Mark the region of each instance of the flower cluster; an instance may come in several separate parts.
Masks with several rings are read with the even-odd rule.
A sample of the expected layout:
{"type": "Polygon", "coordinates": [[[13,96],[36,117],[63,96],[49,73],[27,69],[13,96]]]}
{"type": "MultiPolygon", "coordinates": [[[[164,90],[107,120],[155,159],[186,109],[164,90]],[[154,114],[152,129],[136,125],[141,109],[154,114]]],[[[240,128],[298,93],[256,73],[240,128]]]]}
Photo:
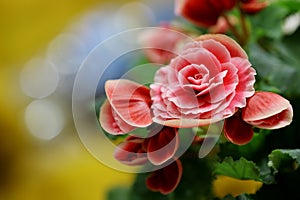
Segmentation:
{"type": "MultiPolygon", "coordinates": [[[[144,52],[151,62],[168,63],[157,70],[152,84],[148,87],[126,79],[110,80],[106,82],[105,87],[107,98],[100,110],[100,123],[103,129],[110,134],[117,135],[126,135],[138,128],[147,128],[148,132],[147,138],[129,134],[124,141],[116,148],[114,155],[117,160],[126,165],[142,165],[148,163],[154,166],[161,166],[147,178],[146,183],[149,189],[167,194],[173,191],[179,183],[182,173],[182,165],[176,153],[180,145],[180,138],[178,132],[179,128],[191,128],[208,126],[212,124],[224,121],[223,134],[230,142],[240,145],[250,142],[253,136],[253,127],[265,129],[276,129],[284,127],[291,123],[293,115],[293,111],[289,101],[277,94],[271,92],[255,91],[254,87],[256,71],[252,66],[245,51],[236,41],[223,34],[206,34],[196,37],[193,42],[187,42],[176,54],[172,52],[165,52],[161,49],[155,50],[148,49],[144,52]]],[[[177,0],[176,5],[176,12],[187,19],[200,26],[213,26],[226,11],[238,6],[243,12],[250,13],[258,12],[266,6],[266,2],[259,2],[255,0],[241,1],[236,0],[224,1],[203,0],[177,0]]],[[[176,44],[185,42],[167,29],[171,27],[166,27],[143,36],[141,42],[148,43],[157,43],[162,46],[168,46],[172,50],[178,49],[176,44]],[[160,35],[165,35],[162,40],[160,35]]]]}

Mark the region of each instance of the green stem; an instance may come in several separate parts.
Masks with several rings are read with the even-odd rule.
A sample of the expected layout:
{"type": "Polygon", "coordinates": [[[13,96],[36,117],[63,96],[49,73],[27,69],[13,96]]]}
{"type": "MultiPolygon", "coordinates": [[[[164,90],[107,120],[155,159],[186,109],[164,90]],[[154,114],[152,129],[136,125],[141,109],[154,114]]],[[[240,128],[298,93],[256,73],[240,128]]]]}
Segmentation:
{"type": "Polygon", "coordinates": [[[249,29],[247,25],[246,15],[245,14],[241,8],[239,8],[240,16],[240,20],[242,31],[242,41],[243,39],[242,46],[243,46],[247,44],[249,39],[250,33],[249,34],[249,29]]]}
{"type": "Polygon", "coordinates": [[[225,13],[223,16],[229,26],[230,29],[235,38],[237,39],[238,43],[240,43],[242,46],[243,40],[243,39],[235,26],[230,22],[229,18],[225,13]]]}

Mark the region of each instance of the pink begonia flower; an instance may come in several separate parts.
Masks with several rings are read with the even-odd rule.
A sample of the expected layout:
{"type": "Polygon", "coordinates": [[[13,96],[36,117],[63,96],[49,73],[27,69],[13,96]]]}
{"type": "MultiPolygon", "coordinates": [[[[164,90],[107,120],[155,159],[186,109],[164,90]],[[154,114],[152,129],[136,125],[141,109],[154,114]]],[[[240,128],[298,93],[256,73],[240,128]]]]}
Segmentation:
{"type": "Polygon", "coordinates": [[[284,127],[288,125],[292,122],[293,114],[293,110],[291,105],[289,101],[277,94],[270,92],[256,92],[252,97],[248,98],[246,107],[242,109],[239,113],[225,120],[224,129],[224,134],[227,139],[233,143],[236,144],[242,145],[250,142],[254,133],[252,127],[253,126],[264,129],[276,129],[284,127]]]}
{"type": "Polygon", "coordinates": [[[146,180],[146,184],[149,189],[153,191],[158,191],[165,195],[170,193],[175,190],[180,181],[180,180],[182,176],[182,165],[180,161],[181,160],[175,160],[174,162],[167,166],[163,168],[153,172],[152,173],[146,180]]]}
{"type": "Polygon", "coordinates": [[[149,160],[152,164],[157,165],[161,165],[174,157],[177,150],[179,146],[179,136],[176,128],[167,127],[163,127],[159,132],[148,138],[140,138],[133,136],[129,136],[125,141],[118,145],[114,153],[114,157],[119,161],[124,164],[131,165],[140,165],[144,164],[149,160]]]}
{"type": "Polygon", "coordinates": [[[173,58],[177,55],[178,50],[177,50],[180,45],[182,41],[186,40],[187,36],[184,34],[180,32],[180,30],[171,27],[166,25],[159,27],[148,30],[142,32],[139,39],[139,43],[141,44],[147,58],[152,62],[161,64],[165,64],[167,63],[173,58]]]}
{"type": "Polygon", "coordinates": [[[246,99],[254,94],[255,71],[252,67],[244,50],[232,39],[224,35],[213,34],[209,34],[198,37],[194,42],[188,44],[181,54],[172,60],[169,65],[161,68],[157,71],[154,79],[154,83],[150,85],[150,93],[153,103],[151,107],[153,110],[153,121],[157,123],[172,127],[183,128],[202,126],[210,124],[232,116],[238,109],[246,106],[246,99]]]}
{"type": "Polygon", "coordinates": [[[117,135],[120,134],[125,134],[131,131],[137,127],[146,127],[152,124],[152,117],[150,107],[152,102],[151,101],[149,92],[149,88],[129,80],[121,79],[117,80],[111,80],[107,81],[105,85],[105,89],[107,97],[107,101],[103,104],[100,110],[100,118],[99,120],[101,125],[104,130],[111,134],[117,135]]]}
{"type": "Polygon", "coordinates": [[[237,2],[236,0],[176,0],[175,3],[175,12],[176,14],[185,18],[198,26],[207,27],[214,25],[217,23],[219,17],[226,11],[233,9],[237,2]]]}
{"type": "Polygon", "coordinates": [[[262,10],[267,7],[269,3],[265,0],[266,1],[252,0],[244,0],[244,1],[242,0],[241,4],[241,8],[245,13],[250,14],[254,14],[261,11],[262,10]]]}

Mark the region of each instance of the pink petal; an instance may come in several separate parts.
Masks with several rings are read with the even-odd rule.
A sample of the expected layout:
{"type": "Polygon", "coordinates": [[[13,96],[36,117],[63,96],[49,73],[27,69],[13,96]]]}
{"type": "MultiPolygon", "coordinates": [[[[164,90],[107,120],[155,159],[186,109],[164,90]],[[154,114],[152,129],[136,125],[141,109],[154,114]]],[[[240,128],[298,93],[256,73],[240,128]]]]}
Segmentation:
{"type": "Polygon", "coordinates": [[[147,154],[143,149],[143,144],[144,140],[139,138],[135,138],[131,136],[129,136],[129,139],[128,139],[124,142],[118,145],[115,150],[114,155],[115,159],[124,164],[129,165],[141,165],[145,164],[148,160],[147,158],[147,154]]]}
{"type": "Polygon", "coordinates": [[[176,86],[168,88],[169,90],[166,95],[167,96],[167,100],[173,102],[177,107],[182,108],[188,108],[190,109],[199,107],[199,104],[195,95],[195,91],[190,88],[183,88],[179,86],[176,86]]]}
{"type": "Polygon", "coordinates": [[[111,134],[115,135],[124,134],[129,132],[135,129],[136,128],[130,125],[129,125],[125,122],[113,112],[112,108],[108,101],[106,100],[103,104],[100,110],[100,116],[99,120],[102,127],[105,131],[111,134]]]}
{"type": "Polygon", "coordinates": [[[176,161],[167,166],[163,168],[153,172],[150,176],[148,176],[146,180],[146,184],[149,189],[153,191],[158,191],[165,195],[170,193],[174,191],[179,183],[182,176],[182,165],[180,161],[181,160],[174,160],[176,161]]]}
{"type": "Polygon", "coordinates": [[[231,142],[238,145],[242,145],[246,144],[251,141],[252,138],[254,133],[251,125],[250,125],[243,121],[241,117],[236,115],[234,115],[231,117],[226,119],[224,125],[224,136],[231,142]]]}
{"type": "Polygon", "coordinates": [[[204,40],[202,44],[202,46],[214,54],[221,63],[225,63],[230,61],[230,54],[229,52],[224,45],[221,44],[221,43],[214,40],[204,40]]]}
{"type": "Polygon", "coordinates": [[[177,49],[178,44],[186,39],[186,35],[180,32],[181,30],[171,26],[171,24],[163,24],[158,27],[157,28],[148,30],[142,31],[142,33],[138,39],[139,42],[142,46],[143,51],[144,50],[145,54],[151,62],[165,64],[167,63],[178,54],[178,47],[177,49]],[[165,37],[160,37],[163,35],[165,37]]]}
{"type": "Polygon", "coordinates": [[[256,71],[251,67],[251,65],[247,59],[236,58],[232,58],[231,62],[238,70],[237,75],[238,73],[238,84],[235,89],[236,94],[229,106],[230,111],[231,110],[235,110],[237,106],[238,108],[242,108],[246,106],[246,98],[251,97],[255,92],[254,86],[255,80],[256,71]]]}
{"type": "Polygon", "coordinates": [[[199,41],[203,41],[207,40],[212,39],[216,41],[221,43],[221,44],[225,46],[230,53],[231,57],[235,57],[248,58],[248,57],[246,53],[241,47],[238,43],[229,37],[223,34],[204,34],[206,35],[202,35],[194,40],[199,41]]]}
{"type": "Polygon", "coordinates": [[[217,122],[223,119],[224,118],[220,118],[216,117],[217,118],[205,119],[190,119],[184,118],[167,120],[163,120],[163,121],[157,118],[153,118],[153,121],[160,124],[171,127],[180,128],[191,128],[201,126],[205,126],[210,124],[213,123],[217,122]]]}
{"type": "Polygon", "coordinates": [[[292,121],[293,114],[293,110],[291,105],[289,101],[277,94],[270,92],[257,92],[247,100],[247,106],[243,109],[242,116],[243,120],[248,123],[259,128],[272,129],[282,128],[283,127],[289,125],[292,121]]]}
{"type": "Polygon", "coordinates": [[[172,60],[169,66],[171,66],[170,70],[175,69],[175,74],[178,70],[181,74],[180,70],[181,70],[187,66],[194,64],[201,66],[202,65],[206,67],[207,69],[209,73],[208,73],[210,78],[216,76],[221,70],[221,64],[215,55],[211,52],[206,49],[202,47],[200,42],[194,42],[186,45],[185,48],[180,56],[178,56],[172,60]]]}
{"type": "Polygon", "coordinates": [[[107,98],[111,105],[114,111],[127,123],[132,126],[139,127],[144,127],[149,126],[152,122],[152,118],[150,108],[151,105],[150,92],[149,88],[131,81],[123,79],[117,80],[110,80],[106,82],[105,87],[107,98]]]}
{"type": "Polygon", "coordinates": [[[161,131],[150,138],[146,139],[148,140],[147,152],[149,161],[155,165],[160,165],[164,163],[173,157],[174,157],[179,145],[179,136],[176,128],[164,127],[163,127],[161,131]]]}

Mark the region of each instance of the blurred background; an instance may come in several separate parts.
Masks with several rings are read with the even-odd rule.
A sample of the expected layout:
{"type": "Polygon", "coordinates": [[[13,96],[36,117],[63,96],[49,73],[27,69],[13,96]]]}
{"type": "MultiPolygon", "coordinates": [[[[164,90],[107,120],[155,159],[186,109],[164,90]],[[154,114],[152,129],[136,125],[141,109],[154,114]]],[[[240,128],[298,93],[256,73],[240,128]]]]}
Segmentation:
{"type": "MultiPolygon", "coordinates": [[[[80,141],[75,129],[72,117],[71,100],[73,82],[80,64],[92,49],[100,42],[112,35],[131,28],[157,25],[161,21],[168,20],[173,17],[173,1],[145,0],[135,1],[117,0],[113,1],[97,0],[54,0],[50,1],[30,0],[0,0],[0,161],[0,199],[7,200],[45,200],[49,199],[66,200],[99,200],[106,199],[107,192],[111,187],[130,186],[135,175],[114,170],[102,164],[90,155],[80,141]]],[[[116,71],[114,76],[119,76],[116,71]]]]}

